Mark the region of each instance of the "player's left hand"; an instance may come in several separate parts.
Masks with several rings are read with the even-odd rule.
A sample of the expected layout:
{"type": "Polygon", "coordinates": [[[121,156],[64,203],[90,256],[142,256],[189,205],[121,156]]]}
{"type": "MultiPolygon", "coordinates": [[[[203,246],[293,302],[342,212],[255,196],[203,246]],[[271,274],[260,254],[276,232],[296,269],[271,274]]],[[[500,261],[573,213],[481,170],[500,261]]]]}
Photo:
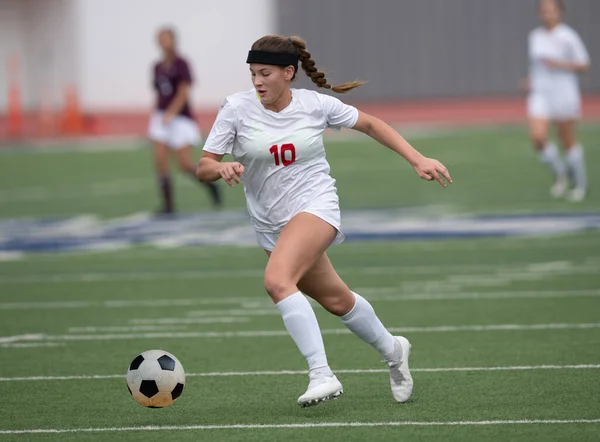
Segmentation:
{"type": "Polygon", "coordinates": [[[437,180],[443,187],[447,187],[447,183],[452,184],[452,179],[447,168],[440,162],[434,159],[424,157],[416,163],[413,166],[418,176],[426,180],[430,181],[437,180]]]}
{"type": "Polygon", "coordinates": [[[169,112],[165,112],[163,116],[163,124],[165,125],[169,125],[172,121],[174,118],[176,116],[169,112]]]}

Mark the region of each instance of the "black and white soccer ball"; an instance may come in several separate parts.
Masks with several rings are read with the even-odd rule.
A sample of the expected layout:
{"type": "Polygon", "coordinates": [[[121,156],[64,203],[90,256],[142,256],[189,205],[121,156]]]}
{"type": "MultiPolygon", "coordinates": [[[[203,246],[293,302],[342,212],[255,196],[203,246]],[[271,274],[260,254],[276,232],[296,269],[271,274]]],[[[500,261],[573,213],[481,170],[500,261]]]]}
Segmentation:
{"type": "Polygon", "coordinates": [[[160,350],[149,350],[138,355],[131,363],[127,372],[127,384],[129,391],[134,399],[143,406],[153,408],[165,407],[171,404],[182,394],[185,383],[185,372],[179,360],[173,354],[160,350]]]}

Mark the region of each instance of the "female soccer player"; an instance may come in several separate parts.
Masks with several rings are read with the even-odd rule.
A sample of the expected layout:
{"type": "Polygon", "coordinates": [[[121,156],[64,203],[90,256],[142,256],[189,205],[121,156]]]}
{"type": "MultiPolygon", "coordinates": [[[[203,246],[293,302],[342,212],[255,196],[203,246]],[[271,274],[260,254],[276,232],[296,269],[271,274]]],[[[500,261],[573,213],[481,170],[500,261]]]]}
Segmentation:
{"type": "MultiPolygon", "coordinates": [[[[149,129],[149,136],[154,145],[154,158],[163,200],[163,206],[159,213],[172,213],[174,209],[171,184],[168,167],[168,154],[169,149],[176,152],[179,168],[185,173],[195,177],[195,166],[191,156],[192,147],[200,141],[199,129],[193,118],[188,100],[192,77],[188,63],[177,53],[175,34],[171,28],[160,29],[158,36],[158,42],[163,54],[162,60],[155,64],[153,70],[153,84],[157,95],[156,108],[150,120],[149,129]]],[[[219,188],[215,183],[206,183],[214,205],[218,207],[221,203],[219,188]]]]}
{"type": "Polygon", "coordinates": [[[558,198],[566,195],[570,201],[583,201],[587,190],[586,170],[583,147],[576,141],[576,123],[580,116],[580,94],[577,75],[588,70],[590,66],[589,57],[585,47],[576,31],[561,22],[563,7],[561,0],[540,0],[538,4],[540,18],[542,25],[531,32],[529,36],[529,55],[530,65],[528,81],[529,85],[528,110],[530,135],[534,146],[540,154],[540,158],[553,172],[555,181],[551,189],[551,196],[558,198]],[[557,122],[559,139],[566,152],[566,166],[560,156],[557,146],[547,139],[550,122],[557,122]],[[573,179],[573,188],[569,191],[568,175],[573,179]]]}
{"type": "Polygon", "coordinates": [[[360,86],[363,82],[352,82],[333,87],[327,81],[324,73],[317,69],[304,41],[297,37],[265,36],[254,43],[247,57],[254,89],[232,95],[225,100],[204,147],[204,153],[198,165],[197,176],[202,182],[214,182],[222,177],[229,186],[243,182],[248,209],[258,242],[269,256],[264,276],[265,289],[278,307],[288,331],[308,363],[310,383],[307,390],[297,401],[302,406],[308,406],[337,397],[343,393],[342,386],[329,367],[320,330],[313,309],[303,293],[314,299],[328,311],[340,317],[343,323],[357,336],[377,349],[389,366],[392,392],[397,402],[407,402],[412,393],[413,383],[409,370],[410,342],[404,337],[391,335],[379,320],[369,302],[349,289],[335,271],[326,253],[328,247],[343,240],[340,224],[340,211],[335,181],[331,176],[323,144],[323,133],[326,128],[351,128],[365,133],[402,156],[412,165],[419,176],[427,180],[436,180],[443,186],[452,181],[448,172],[440,162],[424,157],[386,123],[330,96],[304,89],[290,89],[300,62],[304,71],[318,87],[344,93],[360,86]],[[225,154],[232,154],[234,162],[220,162],[225,154]]]}

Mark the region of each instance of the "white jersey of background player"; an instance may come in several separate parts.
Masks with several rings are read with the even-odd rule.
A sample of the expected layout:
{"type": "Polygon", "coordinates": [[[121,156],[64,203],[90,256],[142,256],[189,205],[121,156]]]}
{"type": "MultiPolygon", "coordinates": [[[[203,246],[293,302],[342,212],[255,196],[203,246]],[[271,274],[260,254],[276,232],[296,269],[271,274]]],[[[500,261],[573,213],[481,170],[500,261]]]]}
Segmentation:
{"type": "Polygon", "coordinates": [[[542,25],[530,32],[528,44],[529,51],[529,80],[528,113],[531,137],[535,147],[539,150],[542,161],[550,167],[555,176],[555,182],[550,193],[555,197],[561,197],[567,192],[569,184],[567,179],[569,168],[573,179],[573,189],[568,193],[568,198],[573,201],[580,201],[584,198],[587,188],[583,148],[575,141],[575,125],[581,114],[581,102],[578,73],[589,69],[589,56],[581,39],[575,30],[560,22],[563,6],[559,0],[543,0],[538,3],[542,25]],[[557,146],[548,140],[548,130],[551,122],[557,122],[561,143],[566,150],[566,166],[560,157],[557,146]]]}
{"type": "Polygon", "coordinates": [[[312,298],[337,317],[357,336],[377,349],[389,366],[392,391],[395,401],[406,402],[412,394],[413,383],[408,364],[411,343],[405,338],[392,336],[381,323],[368,301],[350,290],[337,274],[325,252],[330,244],[342,241],[339,204],[334,180],[330,176],[323,143],[323,133],[327,127],[340,128],[345,127],[362,131],[401,155],[411,163],[419,176],[428,180],[436,180],[445,186],[444,178],[450,182],[450,176],[446,168],[438,161],[424,157],[387,124],[334,98],[307,90],[291,89],[290,85],[298,70],[298,63],[317,86],[331,89],[335,92],[347,92],[363,84],[354,82],[332,87],[315,65],[304,41],[297,37],[265,36],[254,43],[248,55],[254,90],[233,95],[227,98],[221,109],[205,145],[203,156],[198,164],[197,175],[201,181],[212,182],[222,178],[230,185],[243,181],[248,208],[259,243],[269,256],[264,278],[265,289],[277,305],[288,331],[308,363],[310,380],[308,389],[297,401],[302,406],[314,405],[342,394],[342,385],[329,367],[319,326],[312,308],[303,293],[312,298]],[[234,162],[222,162],[224,154],[232,154],[234,162]]]}

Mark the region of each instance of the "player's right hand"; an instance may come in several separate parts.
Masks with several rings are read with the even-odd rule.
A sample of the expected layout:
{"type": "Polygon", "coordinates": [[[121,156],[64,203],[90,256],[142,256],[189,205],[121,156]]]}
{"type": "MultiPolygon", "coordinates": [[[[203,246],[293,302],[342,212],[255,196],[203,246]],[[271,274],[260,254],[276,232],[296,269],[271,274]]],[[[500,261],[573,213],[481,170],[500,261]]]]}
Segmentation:
{"type": "Polygon", "coordinates": [[[221,164],[219,172],[224,181],[231,187],[233,187],[235,183],[240,184],[240,178],[243,174],[245,170],[244,166],[238,162],[225,162],[221,164]]]}

